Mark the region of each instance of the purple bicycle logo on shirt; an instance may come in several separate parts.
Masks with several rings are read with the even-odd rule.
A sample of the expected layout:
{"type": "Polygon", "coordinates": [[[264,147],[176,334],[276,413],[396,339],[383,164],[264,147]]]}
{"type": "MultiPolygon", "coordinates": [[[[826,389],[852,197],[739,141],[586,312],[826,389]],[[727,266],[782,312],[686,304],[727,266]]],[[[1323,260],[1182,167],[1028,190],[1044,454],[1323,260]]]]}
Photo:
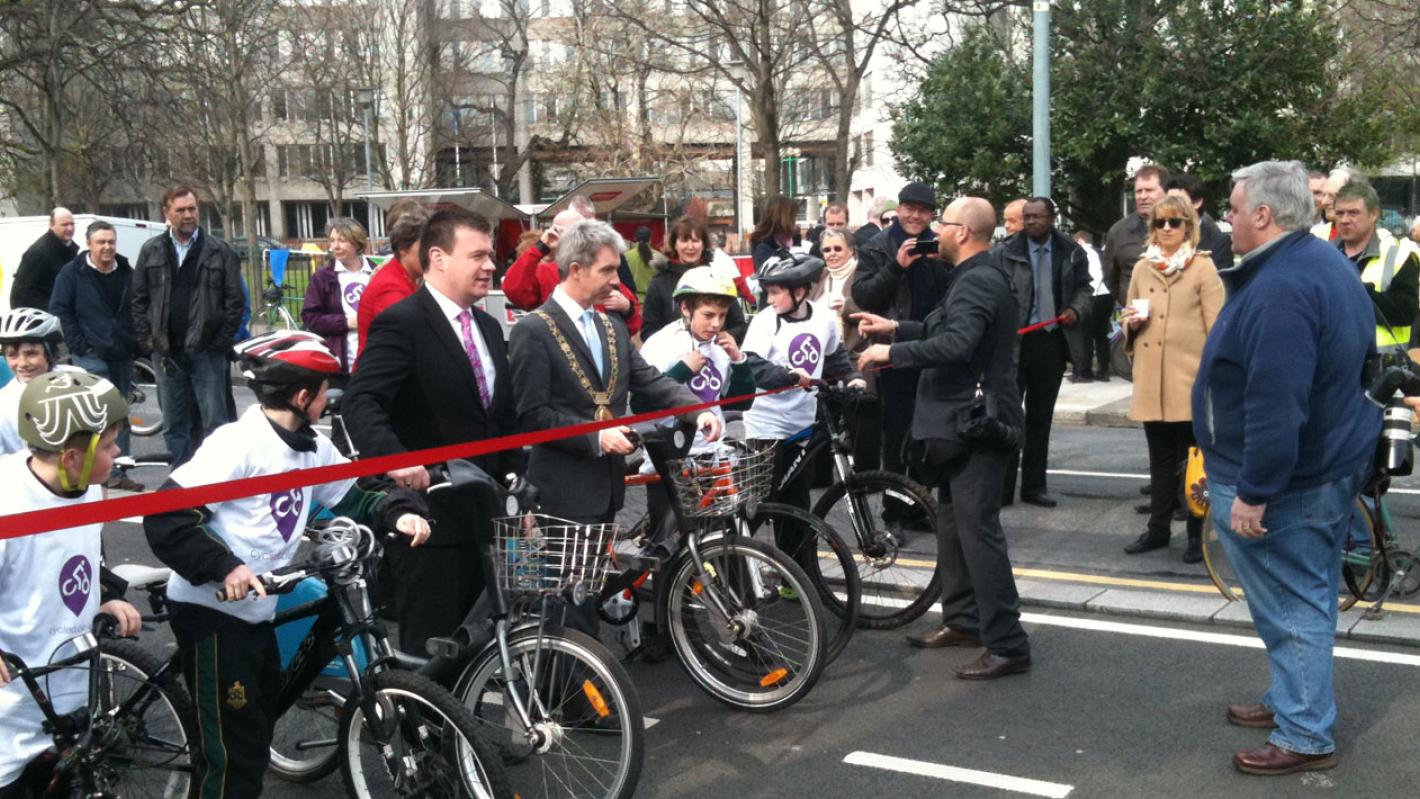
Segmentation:
{"type": "Polygon", "coordinates": [[[364,283],[352,282],[343,288],[343,294],[345,302],[349,305],[352,310],[358,310],[363,293],[366,287],[364,283]]]}
{"type": "Polygon", "coordinates": [[[285,541],[289,541],[295,529],[304,506],[304,489],[293,489],[288,491],[272,494],[269,501],[271,512],[279,533],[285,541]]]}
{"type": "Polygon", "coordinates": [[[822,356],[822,346],[814,335],[805,332],[793,338],[789,348],[789,360],[791,367],[812,371],[818,364],[822,356]]]}
{"type": "Polygon", "coordinates": [[[88,559],[80,554],[70,558],[59,571],[59,586],[63,603],[75,616],[79,616],[88,603],[92,582],[92,572],[88,559]]]}
{"type": "Polygon", "coordinates": [[[709,402],[718,398],[720,390],[723,386],[723,377],[712,363],[707,363],[688,383],[689,387],[694,394],[704,402],[709,402]]]}

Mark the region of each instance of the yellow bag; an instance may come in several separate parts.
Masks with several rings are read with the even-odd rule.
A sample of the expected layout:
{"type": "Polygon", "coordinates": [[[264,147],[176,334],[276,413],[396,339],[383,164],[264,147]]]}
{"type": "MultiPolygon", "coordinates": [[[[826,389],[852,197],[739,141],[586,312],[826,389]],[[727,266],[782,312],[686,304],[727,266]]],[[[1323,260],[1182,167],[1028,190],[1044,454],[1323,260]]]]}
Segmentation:
{"type": "Polygon", "coordinates": [[[1198,518],[1202,518],[1208,513],[1209,501],[1207,479],[1204,464],[1203,454],[1200,448],[1195,446],[1189,448],[1185,472],[1185,498],[1191,513],[1198,518]]]}

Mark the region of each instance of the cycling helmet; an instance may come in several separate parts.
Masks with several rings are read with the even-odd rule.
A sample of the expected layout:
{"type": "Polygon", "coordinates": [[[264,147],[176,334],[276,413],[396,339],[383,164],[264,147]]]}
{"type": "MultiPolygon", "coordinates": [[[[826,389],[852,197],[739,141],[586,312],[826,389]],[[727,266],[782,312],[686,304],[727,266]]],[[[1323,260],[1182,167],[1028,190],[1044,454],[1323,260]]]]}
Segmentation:
{"type": "Polygon", "coordinates": [[[46,311],[34,308],[15,308],[0,317],[0,343],[38,343],[43,344],[52,366],[58,358],[57,345],[62,342],[62,332],[59,319],[46,311]]]}
{"type": "Polygon", "coordinates": [[[787,287],[797,287],[808,286],[818,281],[825,267],[825,262],[817,257],[801,253],[794,253],[781,250],[762,264],[758,278],[760,285],[779,285],[787,287]]]}
{"type": "Polygon", "coordinates": [[[684,298],[694,296],[709,296],[727,298],[733,300],[738,298],[738,292],[733,281],[708,266],[690,268],[680,278],[673,292],[673,300],[678,301],[684,298]]]}
{"type": "Polygon", "coordinates": [[[291,406],[289,398],[301,387],[316,391],[322,382],[342,371],[340,363],[318,335],[304,331],[278,330],[251,338],[236,345],[234,349],[249,385],[263,404],[282,406],[304,416],[307,409],[291,406]]]}
{"type": "Polygon", "coordinates": [[[65,370],[44,373],[26,385],[19,402],[17,432],[32,450],[59,453],[73,436],[88,433],[90,437],[78,485],[71,484],[66,470],[59,469],[60,485],[67,491],[82,491],[87,490],[99,441],[103,432],[110,427],[127,421],[128,404],[115,385],[107,379],[76,370],[65,370]]]}

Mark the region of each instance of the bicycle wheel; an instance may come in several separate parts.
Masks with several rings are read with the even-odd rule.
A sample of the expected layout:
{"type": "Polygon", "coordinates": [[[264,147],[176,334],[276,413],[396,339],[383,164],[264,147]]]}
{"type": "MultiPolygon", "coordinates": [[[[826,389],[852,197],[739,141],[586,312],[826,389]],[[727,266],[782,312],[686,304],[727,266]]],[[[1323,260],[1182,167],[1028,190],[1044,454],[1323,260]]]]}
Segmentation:
{"type": "Polygon", "coordinates": [[[834,661],[846,646],[858,624],[862,597],[861,581],[853,551],[842,538],[822,520],[797,507],[778,503],[762,503],[756,509],[755,516],[748,521],[750,536],[773,547],[786,540],[781,531],[786,526],[793,530],[788,540],[799,538],[799,531],[808,531],[795,551],[787,553],[801,566],[816,590],[824,607],[839,623],[827,632],[830,636],[825,665],[834,661]]]}
{"type": "Polygon", "coordinates": [[[1213,522],[1211,512],[1204,516],[1201,537],[1205,568],[1211,580],[1220,593],[1229,601],[1238,601],[1242,599],[1242,591],[1240,583],[1222,547],[1219,533],[1213,522]]]}
{"type": "Polygon", "coordinates": [[[513,796],[497,752],[477,732],[477,723],[470,711],[428,678],[409,672],[387,671],[365,674],[365,689],[373,693],[378,718],[367,719],[365,708],[348,696],[340,719],[338,740],[341,770],[348,791],[358,799],[393,797],[472,797],[476,799],[508,799],[513,796]]]}
{"type": "Polygon", "coordinates": [[[1341,573],[1345,590],[1341,593],[1340,610],[1345,611],[1361,600],[1376,601],[1386,587],[1389,579],[1384,542],[1380,540],[1375,517],[1366,495],[1357,498],[1353,506],[1341,558],[1341,573]]]}
{"type": "Polygon", "coordinates": [[[295,701],[275,722],[270,750],[270,770],[277,777],[288,782],[301,783],[315,782],[329,775],[339,766],[337,743],[339,716],[348,682],[322,676],[295,701]]]}
{"type": "Polygon", "coordinates": [[[854,547],[861,584],[862,598],[857,624],[870,629],[892,629],[906,624],[923,615],[940,595],[940,578],[936,572],[936,532],[937,504],[928,489],[900,475],[884,471],[870,471],[852,474],[851,484],[837,483],[829,487],[814,506],[813,513],[835,530],[841,531],[854,547]]]}
{"type": "Polygon", "coordinates": [[[705,540],[700,544],[701,566],[711,582],[703,582],[687,548],[673,563],[660,601],[678,657],[693,681],[718,701],[740,709],[762,712],[784,709],[806,696],[821,674],[827,647],[823,606],[803,570],[784,553],[755,540],[731,536],[705,540]]]}
{"type": "Polygon", "coordinates": [[[162,430],[162,415],[155,371],[150,362],[142,359],[134,360],[132,380],[128,398],[129,408],[130,432],[137,436],[150,436],[162,430]]]}
{"type": "Polygon", "coordinates": [[[99,674],[95,675],[98,706],[93,709],[96,754],[89,765],[102,794],[137,799],[144,797],[180,798],[197,796],[199,786],[192,778],[191,744],[196,738],[193,706],[176,670],[163,673],[164,662],[129,640],[104,640],[102,646],[99,674]]]}
{"type": "Polygon", "coordinates": [[[573,630],[525,628],[509,635],[508,648],[516,682],[510,687],[497,646],[487,646],[461,674],[453,694],[478,718],[480,735],[501,751],[509,780],[522,799],[618,799],[632,796],[639,780],[644,750],[644,719],[632,679],[607,649],[590,637],[573,630]],[[530,729],[522,724],[510,695],[516,692],[533,721],[530,729]]]}

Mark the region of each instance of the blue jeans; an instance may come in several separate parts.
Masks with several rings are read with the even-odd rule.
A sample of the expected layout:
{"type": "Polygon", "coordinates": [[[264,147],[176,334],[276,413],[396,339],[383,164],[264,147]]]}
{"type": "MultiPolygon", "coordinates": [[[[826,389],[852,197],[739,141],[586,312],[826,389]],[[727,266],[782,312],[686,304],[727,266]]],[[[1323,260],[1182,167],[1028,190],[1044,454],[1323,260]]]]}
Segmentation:
{"type": "Polygon", "coordinates": [[[230,421],[227,400],[227,381],[228,359],[223,352],[203,352],[174,356],[154,355],[153,360],[163,417],[163,434],[174,467],[190,460],[201,440],[221,425],[230,421]]]}
{"type": "MultiPolygon", "coordinates": [[[[96,376],[104,377],[111,381],[124,397],[128,398],[132,388],[134,359],[107,360],[93,355],[73,355],[71,359],[74,365],[96,376]]],[[[123,425],[119,434],[118,443],[122,455],[129,455],[130,433],[127,425],[123,425]]],[[[124,472],[115,466],[114,475],[120,475],[124,472]]]]}
{"type": "Polygon", "coordinates": [[[1366,472],[1316,487],[1282,493],[1267,504],[1262,523],[1268,532],[1255,540],[1238,536],[1229,525],[1237,486],[1211,484],[1211,513],[1222,546],[1241,583],[1256,630],[1267,648],[1272,682],[1261,702],[1274,712],[1277,728],[1268,739],[1274,746],[1301,754],[1324,754],[1335,750],[1332,734],[1336,716],[1332,653],[1336,636],[1341,551],[1349,529],[1350,510],[1366,472]]]}

